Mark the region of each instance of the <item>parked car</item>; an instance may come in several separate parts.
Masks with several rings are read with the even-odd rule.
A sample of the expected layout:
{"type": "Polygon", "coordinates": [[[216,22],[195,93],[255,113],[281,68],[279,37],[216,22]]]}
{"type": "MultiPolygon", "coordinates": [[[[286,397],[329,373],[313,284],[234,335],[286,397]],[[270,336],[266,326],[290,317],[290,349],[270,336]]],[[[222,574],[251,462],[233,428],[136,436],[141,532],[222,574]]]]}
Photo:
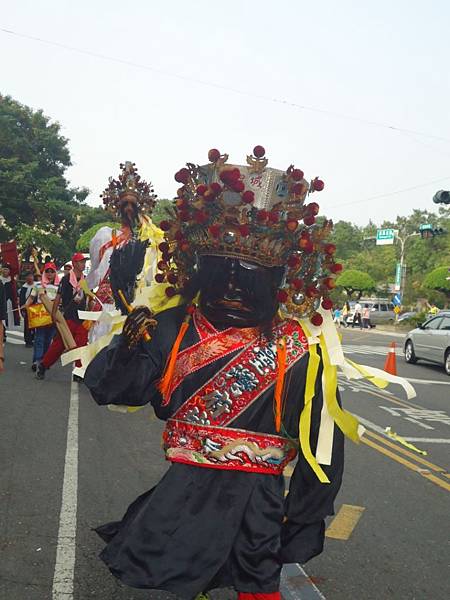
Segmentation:
{"type": "Polygon", "coordinates": [[[421,325],[407,334],[404,343],[404,352],[406,362],[414,364],[419,360],[424,360],[444,366],[446,372],[450,377],[450,311],[441,311],[421,325]]]}
{"type": "MultiPolygon", "coordinates": [[[[366,303],[368,304],[370,309],[370,319],[372,325],[391,323],[393,323],[395,319],[395,314],[393,304],[388,299],[378,298],[360,298],[359,303],[363,309],[366,303]]],[[[352,324],[353,322],[354,309],[356,302],[354,301],[350,302],[351,311],[347,320],[347,324],[352,324]]]]}

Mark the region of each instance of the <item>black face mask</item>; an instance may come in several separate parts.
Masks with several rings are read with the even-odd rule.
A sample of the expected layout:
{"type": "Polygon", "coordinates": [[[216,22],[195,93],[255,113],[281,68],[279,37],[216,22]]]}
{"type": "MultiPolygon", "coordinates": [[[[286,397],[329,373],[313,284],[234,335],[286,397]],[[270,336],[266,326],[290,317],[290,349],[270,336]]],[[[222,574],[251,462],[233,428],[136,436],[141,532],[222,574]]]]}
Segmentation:
{"type": "Polygon", "coordinates": [[[136,225],[138,221],[138,208],[136,204],[131,202],[122,202],[120,205],[120,212],[122,223],[123,223],[129,226],[132,231],[136,225]]]}
{"type": "Polygon", "coordinates": [[[197,283],[201,293],[200,300],[200,307],[204,315],[215,327],[247,327],[264,326],[270,323],[275,315],[278,307],[276,293],[283,277],[284,269],[279,267],[271,268],[260,266],[239,259],[222,257],[205,256],[201,258],[197,283]]]}

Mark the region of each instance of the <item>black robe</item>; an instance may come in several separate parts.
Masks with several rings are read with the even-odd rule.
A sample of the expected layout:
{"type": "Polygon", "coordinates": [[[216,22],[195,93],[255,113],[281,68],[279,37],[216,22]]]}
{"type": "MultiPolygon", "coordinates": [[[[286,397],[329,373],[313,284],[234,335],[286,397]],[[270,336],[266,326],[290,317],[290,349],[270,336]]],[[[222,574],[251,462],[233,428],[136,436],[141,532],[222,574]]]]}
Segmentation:
{"type": "MultiPolygon", "coordinates": [[[[114,575],[132,587],[163,589],[189,600],[200,592],[217,587],[233,586],[237,591],[253,593],[272,593],[278,590],[280,570],[283,563],[305,562],[323,550],[325,516],[334,514],[333,503],[342,481],[344,446],[342,432],[335,426],[331,466],[321,466],[331,482],[322,485],[300,451],[290,483],[288,496],[284,499],[284,477],[277,475],[212,469],[177,463],[173,463],[159,483],[141,496],[129,508],[121,522],[110,523],[96,530],[108,544],[100,555],[114,575]]],[[[188,375],[173,393],[168,406],[162,406],[162,397],[155,385],[161,376],[185,313],[185,306],[161,312],[157,317],[158,325],[150,342],[143,342],[131,353],[126,350],[121,336],[115,336],[109,347],[100,352],[87,369],[84,381],[98,404],[144,405],[150,401],[159,419],[166,420],[197,390],[234,356],[229,355],[188,375]]],[[[298,439],[299,416],[303,408],[308,357],[308,352],[290,368],[286,377],[287,395],[283,423],[290,437],[298,439]]],[[[273,385],[233,421],[232,427],[274,435],[273,385]]],[[[316,382],[316,392],[313,398],[310,441],[313,454],[316,449],[322,405],[321,362],[316,382]]],[[[183,339],[180,351],[198,342],[199,336],[192,322],[183,339]]]]}

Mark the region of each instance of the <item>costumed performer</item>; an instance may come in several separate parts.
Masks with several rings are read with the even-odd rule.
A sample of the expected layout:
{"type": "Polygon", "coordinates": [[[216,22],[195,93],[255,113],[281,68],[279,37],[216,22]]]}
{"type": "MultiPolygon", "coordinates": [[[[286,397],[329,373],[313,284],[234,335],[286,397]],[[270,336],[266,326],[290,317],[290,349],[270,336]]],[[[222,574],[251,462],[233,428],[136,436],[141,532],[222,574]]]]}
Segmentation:
{"type": "MultiPolygon", "coordinates": [[[[72,268],[59,282],[58,290],[51,305],[46,304],[46,300],[51,300],[47,295],[41,295],[41,302],[51,309],[52,322],[58,327],[58,332],[53,338],[48,349],[37,366],[36,373],[36,379],[44,380],[46,371],[58,360],[67,348],[57,322],[60,305],[68,332],[74,346],[79,347],[85,346],[88,341],[88,331],[79,315],[79,311],[85,311],[89,305],[88,290],[84,283],[84,271],[86,264],[86,257],[81,253],[76,253],[71,257],[72,268]]],[[[82,363],[77,359],[73,375],[73,381],[82,381],[82,377],[75,369],[81,369],[82,363]]]]}
{"type": "MultiPolygon", "coordinates": [[[[109,178],[109,185],[102,194],[104,208],[120,220],[120,227],[116,229],[106,226],[99,229],[91,240],[89,251],[92,265],[87,277],[88,288],[95,290],[97,300],[92,310],[101,311],[104,316],[112,314],[116,307],[126,315],[126,311],[116,289],[122,289],[129,302],[133,300],[136,280],[144,268],[142,284],[153,280],[156,269],[158,244],[162,241],[162,233],[145,213],[151,213],[157,197],[153,192],[152,185],[141,179],[134,162],[120,163],[121,173],[117,179],[109,178]],[[119,288],[111,290],[111,268],[113,271],[112,280],[119,288]]],[[[91,343],[110,332],[111,320],[99,319],[90,330],[89,339],[91,343]]]]}
{"type": "Polygon", "coordinates": [[[305,562],[323,551],[325,518],[333,513],[333,503],[341,484],[344,460],[343,430],[357,441],[357,420],[340,408],[337,386],[326,353],[308,343],[309,329],[322,324],[322,314],[333,306],[328,295],[341,266],[333,261],[334,246],[326,241],[332,222],[315,222],[319,207],[315,202],[304,203],[310,193],[323,189],[323,182],[317,178],[308,183],[300,169],[291,166],[285,171],[268,168],[264,148],[256,146],[245,166],[227,165],[227,156],[214,149],[208,153],[210,163],[201,168],[189,163],[174,176],[180,184],[173,220],[160,223],[167,239],[159,246],[163,254],[156,279],[172,301],[179,297],[179,305],[154,315],[148,307],[136,307],[126,319],[122,333],[95,357],[86,371],[85,382],[98,404],[138,406],[151,402],[157,416],[167,422],[162,438],[166,457],[173,464],[156,487],[142,494],[128,509],[122,520],[99,527],[96,532],[108,543],[100,556],[114,575],[133,587],[164,589],[188,600],[217,587],[235,587],[239,599],[280,600],[280,574],[283,563],[305,562]],[[287,496],[285,500],[283,469],[297,457],[287,496]]]}

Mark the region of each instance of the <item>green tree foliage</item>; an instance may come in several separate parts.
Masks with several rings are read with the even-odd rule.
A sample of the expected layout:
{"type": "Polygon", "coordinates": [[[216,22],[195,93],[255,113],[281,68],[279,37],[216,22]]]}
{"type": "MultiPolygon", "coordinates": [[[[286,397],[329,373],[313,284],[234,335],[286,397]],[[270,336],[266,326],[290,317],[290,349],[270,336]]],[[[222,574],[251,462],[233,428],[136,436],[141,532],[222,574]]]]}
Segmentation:
{"type": "MultiPolygon", "coordinates": [[[[427,297],[431,301],[442,301],[440,294],[423,285],[425,275],[441,265],[450,264],[450,208],[440,206],[437,213],[416,209],[408,217],[399,217],[394,221],[381,222],[377,227],[397,229],[402,237],[414,233],[418,233],[421,224],[430,223],[435,228],[442,228],[449,233],[422,240],[420,235],[409,237],[405,245],[405,261],[407,266],[406,287],[404,295],[405,304],[414,304],[419,297],[427,297]]],[[[377,293],[390,297],[395,278],[396,266],[400,259],[400,246],[398,242],[390,246],[375,246],[375,240],[377,225],[371,222],[362,228],[345,221],[337,221],[331,238],[336,247],[336,260],[343,263],[345,270],[356,270],[366,272],[375,282],[377,293]]],[[[338,288],[333,294],[333,298],[339,302],[344,299],[338,288]]]]}
{"type": "Polygon", "coordinates": [[[35,245],[60,262],[67,260],[75,248],[76,242],[82,232],[94,223],[105,220],[104,211],[84,204],[89,191],[85,188],[70,188],[64,174],[71,162],[67,139],[61,135],[59,123],[50,120],[41,110],[34,111],[9,97],[0,95],[0,211],[6,222],[0,229],[0,240],[17,239],[23,251],[29,245],[35,245]]]}
{"type": "Polygon", "coordinates": [[[154,208],[152,215],[152,220],[154,224],[159,226],[160,222],[167,219],[169,220],[173,218],[174,201],[166,199],[158,199],[154,208]]]}
{"type": "Polygon", "coordinates": [[[375,282],[367,273],[356,270],[346,270],[336,280],[336,285],[344,289],[349,299],[356,293],[358,300],[364,291],[370,291],[374,290],[376,286],[375,282]]]}
{"type": "Polygon", "coordinates": [[[423,282],[423,286],[427,288],[441,292],[445,297],[448,302],[450,299],[450,272],[449,267],[443,266],[435,269],[427,274],[423,282]]]}
{"type": "Polygon", "coordinates": [[[363,231],[355,225],[349,222],[343,221],[337,221],[334,225],[332,242],[336,245],[336,259],[344,262],[361,251],[363,244],[363,231]]]}

